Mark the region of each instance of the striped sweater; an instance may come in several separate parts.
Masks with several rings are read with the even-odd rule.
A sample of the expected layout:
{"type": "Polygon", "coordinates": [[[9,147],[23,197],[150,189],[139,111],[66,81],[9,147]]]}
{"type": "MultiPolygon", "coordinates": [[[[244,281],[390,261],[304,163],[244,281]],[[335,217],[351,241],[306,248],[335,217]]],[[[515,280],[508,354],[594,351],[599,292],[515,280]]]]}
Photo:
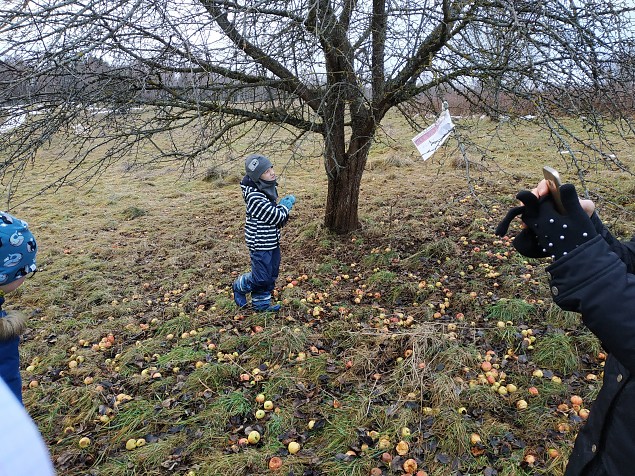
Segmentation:
{"type": "Polygon", "coordinates": [[[242,193],[246,206],[245,236],[246,244],[250,251],[260,251],[273,250],[279,246],[280,236],[280,228],[285,225],[289,215],[289,210],[285,207],[281,205],[277,205],[275,200],[268,196],[257,188],[256,184],[246,175],[240,183],[242,193]]]}

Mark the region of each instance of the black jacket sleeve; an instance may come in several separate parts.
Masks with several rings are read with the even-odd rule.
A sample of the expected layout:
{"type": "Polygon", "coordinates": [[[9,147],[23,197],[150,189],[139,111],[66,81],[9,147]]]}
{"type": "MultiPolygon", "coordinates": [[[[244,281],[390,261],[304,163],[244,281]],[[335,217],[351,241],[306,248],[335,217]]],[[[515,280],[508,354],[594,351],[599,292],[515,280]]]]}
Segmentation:
{"type": "Polygon", "coordinates": [[[610,248],[627,266],[628,272],[635,273],[635,237],[628,241],[621,241],[614,237],[602,222],[597,213],[594,212],[591,217],[591,220],[596,230],[608,244],[610,248]]]}
{"type": "Polygon", "coordinates": [[[563,257],[559,259],[547,268],[550,278],[551,290],[555,303],[563,309],[581,313],[584,324],[600,339],[605,349],[612,354],[632,372],[635,372],[635,274],[629,272],[626,265],[602,236],[597,236],[563,257]]]}

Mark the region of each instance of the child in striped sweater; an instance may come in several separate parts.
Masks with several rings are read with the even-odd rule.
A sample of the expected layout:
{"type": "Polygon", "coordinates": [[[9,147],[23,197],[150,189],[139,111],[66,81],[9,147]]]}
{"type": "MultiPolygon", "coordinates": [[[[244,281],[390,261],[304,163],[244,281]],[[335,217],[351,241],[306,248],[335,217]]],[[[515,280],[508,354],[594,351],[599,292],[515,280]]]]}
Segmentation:
{"type": "Polygon", "coordinates": [[[278,276],[281,256],[280,247],[280,230],[288,220],[290,212],[296,200],[293,195],[287,195],[278,202],[276,175],[270,160],[262,154],[251,154],[246,158],[245,165],[246,174],[240,184],[242,193],[246,206],[245,239],[250,253],[251,271],[242,275],[233,282],[234,300],[239,308],[247,306],[247,294],[251,294],[251,301],[253,309],[259,312],[274,312],[280,309],[280,304],[272,304],[271,295],[278,276]]]}

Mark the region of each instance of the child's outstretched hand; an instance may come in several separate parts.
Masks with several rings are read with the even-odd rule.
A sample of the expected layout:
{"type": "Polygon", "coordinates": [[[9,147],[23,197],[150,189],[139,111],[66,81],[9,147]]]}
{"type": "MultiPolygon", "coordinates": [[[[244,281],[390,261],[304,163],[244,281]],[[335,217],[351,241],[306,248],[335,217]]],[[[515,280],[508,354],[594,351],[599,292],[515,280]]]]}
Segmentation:
{"type": "Polygon", "coordinates": [[[296,201],[296,199],[294,195],[287,195],[280,200],[279,205],[281,205],[288,209],[290,212],[293,206],[296,201]]]}

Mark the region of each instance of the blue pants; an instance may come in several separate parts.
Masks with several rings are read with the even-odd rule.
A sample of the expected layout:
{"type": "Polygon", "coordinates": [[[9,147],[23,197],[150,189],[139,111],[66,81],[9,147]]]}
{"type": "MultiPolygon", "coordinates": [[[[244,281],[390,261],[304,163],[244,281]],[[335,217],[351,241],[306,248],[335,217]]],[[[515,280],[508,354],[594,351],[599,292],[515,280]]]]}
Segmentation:
{"type": "Polygon", "coordinates": [[[20,340],[20,336],[16,336],[7,340],[0,341],[0,376],[15,395],[20,402],[22,402],[22,383],[19,368],[19,352],[18,348],[20,340]]]}
{"type": "Polygon", "coordinates": [[[281,258],[280,247],[275,249],[264,251],[250,251],[251,265],[251,272],[241,275],[237,280],[235,284],[239,291],[244,294],[251,293],[252,301],[252,306],[256,309],[260,309],[267,308],[271,301],[271,294],[275,286],[275,282],[278,277],[281,258]]]}

